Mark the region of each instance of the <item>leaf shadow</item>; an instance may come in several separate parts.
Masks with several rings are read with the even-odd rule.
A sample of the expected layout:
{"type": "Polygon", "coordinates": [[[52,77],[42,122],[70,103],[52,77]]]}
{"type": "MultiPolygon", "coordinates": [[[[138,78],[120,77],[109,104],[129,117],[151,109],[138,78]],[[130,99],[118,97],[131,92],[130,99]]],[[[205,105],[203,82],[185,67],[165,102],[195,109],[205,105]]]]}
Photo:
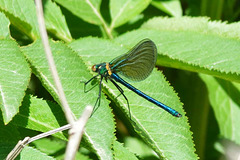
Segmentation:
{"type": "Polygon", "coordinates": [[[29,94],[26,94],[24,98],[23,99],[22,104],[19,108],[19,113],[13,118],[12,122],[13,124],[17,124],[19,126],[27,126],[28,122],[29,112],[30,114],[30,108],[29,110],[31,102],[30,100],[31,98],[29,94]]]}
{"type": "Polygon", "coordinates": [[[237,88],[237,87],[234,86],[233,83],[229,82],[231,81],[222,80],[224,79],[214,78],[216,79],[218,83],[230,98],[239,106],[240,106],[240,101],[239,96],[240,98],[240,92],[237,88]]]}

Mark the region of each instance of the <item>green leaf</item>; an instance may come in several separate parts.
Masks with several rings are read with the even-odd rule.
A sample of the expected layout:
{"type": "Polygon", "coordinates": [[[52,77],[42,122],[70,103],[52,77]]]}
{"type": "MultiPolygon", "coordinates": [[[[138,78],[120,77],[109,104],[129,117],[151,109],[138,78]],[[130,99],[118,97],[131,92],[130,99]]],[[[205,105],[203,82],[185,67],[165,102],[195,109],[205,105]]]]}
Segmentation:
{"type": "Polygon", "coordinates": [[[53,155],[58,152],[62,150],[63,150],[63,154],[64,153],[66,145],[66,142],[57,140],[50,138],[43,138],[36,141],[31,142],[33,143],[34,147],[42,152],[46,153],[48,155],[53,155]]]}
{"type": "Polygon", "coordinates": [[[122,159],[128,160],[126,159],[132,160],[136,160],[138,159],[134,154],[130,152],[124,147],[123,146],[122,144],[116,141],[113,142],[114,158],[116,160],[124,160],[122,159]]]}
{"type": "MultiPolygon", "coordinates": [[[[60,106],[50,102],[27,95],[24,98],[20,111],[14,118],[12,122],[13,124],[26,128],[38,131],[45,132],[58,128],[66,124],[66,120],[62,118],[63,119],[57,119],[60,117],[64,117],[63,113],[59,111],[60,107],[60,106]]],[[[62,139],[66,140],[65,136],[61,133],[56,133],[55,136],[62,139]]]]}
{"type": "Polygon", "coordinates": [[[125,34],[118,38],[120,42],[124,42],[127,38],[130,46],[135,42],[147,37],[153,40],[157,44],[158,50],[161,54],[158,58],[157,65],[187,70],[189,71],[206,73],[215,76],[228,80],[240,82],[240,68],[239,64],[240,58],[238,52],[240,49],[240,44],[238,39],[228,38],[221,36],[216,35],[199,33],[190,31],[170,31],[166,30],[162,31],[156,30],[142,30],[138,30],[125,34]]]}
{"type": "MultiPolygon", "coordinates": [[[[131,110],[131,115],[135,129],[137,132],[149,146],[151,146],[158,155],[160,157],[171,159],[196,159],[197,157],[194,153],[193,143],[186,117],[178,118],[174,117],[165,111],[163,110],[132,92],[123,87],[124,93],[128,98],[131,110]]],[[[94,38],[85,38],[73,42],[69,45],[84,59],[85,63],[91,65],[96,63],[107,62],[120,55],[128,51],[128,47],[122,47],[122,44],[133,43],[128,40],[123,43],[116,40],[114,44],[106,40],[94,38]]],[[[174,108],[184,115],[181,102],[172,88],[161,73],[155,69],[153,72],[144,82],[133,84],[134,86],[148,95],[159,100],[165,104],[174,108]]],[[[104,83],[105,89],[105,93],[109,95],[109,96],[128,117],[129,113],[126,100],[121,96],[116,99],[119,93],[115,86],[110,83],[104,83]]],[[[135,44],[139,41],[132,41],[135,44]]]]}
{"type": "MultiPolygon", "coordinates": [[[[84,84],[79,81],[86,81],[92,77],[85,65],[79,56],[69,48],[60,42],[54,42],[50,41],[51,48],[54,58],[54,59],[58,72],[68,103],[76,118],[79,118],[86,105],[94,105],[96,100],[98,96],[98,87],[93,88],[92,90],[87,93],[84,93],[84,84]]],[[[114,138],[114,127],[113,116],[104,95],[102,95],[101,100],[101,105],[94,113],[87,123],[86,130],[84,138],[88,144],[96,153],[101,159],[112,159],[111,145],[114,138]]],[[[44,86],[57,102],[59,102],[59,98],[55,87],[53,81],[53,79],[48,67],[41,41],[37,41],[31,45],[22,49],[24,53],[31,65],[33,69],[34,74],[39,78],[44,86]]]]}
{"type": "Polygon", "coordinates": [[[126,137],[124,140],[124,146],[131,152],[137,155],[143,159],[151,159],[153,160],[158,159],[158,158],[154,151],[142,141],[140,139],[132,137],[126,137]]]}
{"type": "Polygon", "coordinates": [[[10,38],[9,31],[9,27],[10,23],[6,16],[1,12],[0,13],[0,20],[1,18],[0,25],[0,39],[9,38],[10,38]]]}
{"type": "MultiPolygon", "coordinates": [[[[32,142],[35,148],[42,152],[43,152],[50,156],[50,155],[56,158],[57,159],[64,159],[66,147],[66,142],[55,139],[49,138],[45,138],[32,142]]],[[[89,158],[88,157],[84,155],[77,151],[75,160],[89,160],[89,158]]]]}
{"type": "Polygon", "coordinates": [[[24,33],[33,40],[39,37],[38,25],[37,20],[35,8],[34,1],[30,0],[17,0],[19,1],[11,0],[0,0],[0,10],[5,13],[13,25],[19,30],[24,33]]]}
{"type": "Polygon", "coordinates": [[[24,96],[30,79],[30,68],[23,55],[20,51],[18,46],[16,42],[12,40],[0,40],[0,74],[0,106],[3,116],[4,123],[6,124],[11,121],[12,118],[18,113],[19,107],[24,96]]]}
{"type": "Polygon", "coordinates": [[[227,24],[226,22],[216,21],[210,21],[210,19],[206,17],[178,17],[174,18],[160,17],[156,17],[151,19],[142,25],[142,29],[154,30],[163,31],[191,31],[195,32],[193,34],[197,32],[206,35],[210,34],[213,35],[220,37],[235,39],[236,39],[240,40],[240,22],[227,24]]]}
{"type": "Polygon", "coordinates": [[[87,22],[98,25],[103,23],[103,20],[101,16],[100,10],[101,0],[65,0],[55,0],[56,2],[60,4],[64,7],[66,8],[71,12],[77,16],[81,18],[87,22]]]}
{"type": "Polygon", "coordinates": [[[111,29],[115,28],[127,22],[136,16],[140,13],[148,6],[151,1],[149,0],[112,0],[110,2],[110,11],[112,20],[111,25],[111,29]]]}
{"type": "Polygon", "coordinates": [[[238,115],[240,114],[240,102],[239,98],[240,94],[240,84],[238,83],[231,82],[216,78],[213,77],[208,75],[200,74],[200,76],[205,83],[208,89],[209,95],[209,99],[212,106],[220,129],[220,133],[223,137],[233,141],[237,143],[238,144],[240,144],[240,128],[239,124],[240,118],[238,115]]]}
{"type": "Polygon", "coordinates": [[[67,21],[67,25],[68,25],[70,31],[73,38],[76,39],[80,37],[90,36],[96,36],[100,37],[102,36],[101,29],[100,31],[99,26],[92,24],[88,23],[80,18],[74,15],[69,11],[62,7],[63,8],[61,8],[65,17],[67,21]]]}
{"type": "MultiPolygon", "coordinates": [[[[24,33],[25,34],[33,40],[35,40],[40,37],[39,29],[37,19],[35,5],[33,0],[17,0],[19,1],[11,0],[0,0],[0,11],[4,12],[7,16],[11,22],[19,31],[24,33]]],[[[44,3],[46,27],[49,32],[55,36],[68,42],[71,41],[71,36],[64,18],[59,7],[54,3],[50,0],[46,0],[46,2],[44,3]]]]}
{"type": "Polygon", "coordinates": [[[5,159],[10,152],[15,146],[20,139],[20,134],[15,126],[11,125],[13,124],[4,125],[3,120],[1,115],[0,117],[0,147],[1,145],[0,154],[0,159],[5,159]]]}
{"type": "MultiPolygon", "coordinates": [[[[46,155],[46,154],[39,151],[38,150],[28,146],[24,146],[23,150],[21,151],[19,156],[15,159],[28,160],[33,160],[31,159],[38,160],[51,160],[55,159],[46,155]]],[[[0,141],[1,148],[0,151],[0,157],[1,159],[5,159],[10,152],[15,146],[17,143],[13,144],[15,143],[7,142],[3,143],[0,141]]],[[[13,133],[16,134],[16,132],[13,133]]]]}
{"type": "Polygon", "coordinates": [[[46,22],[46,27],[48,31],[60,39],[65,40],[63,41],[69,42],[73,39],[72,38],[67,25],[65,18],[60,9],[59,6],[55,5],[57,4],[55,3],[50,0],[46,0],[46,1],[44,4],[44,15],[46,22]]]}
{"type": "Polygon", "coordinates": [[[32,160],[30,159],[39,160],[53,160],[56,159],[49,156],[46,155],[46,154],[39,151],[38,150],[28,146],[25,146],[24,149],[23,149],[18,157],[22,160],[32,160]]]}
{"type": "Polygon", "coordinates": [[[207,91],[207,88],[206,88],[204,83],[199,77],[197,73],[192,72],[188,72],[181,70],[177,70],[168,68],[164,68],[164,72],[166,76],[174,87],[174,89],[178,92],[178,96],[181,97],[181,101],[183,102],[185,110],[189,119],[189,122],[191,126],[191,130],[193,133],[193,138],[196,149],[196,152],[200,158],[204,157],[205,151],[208,150],[207,152],[211,153],[210,149],[206,148],[207,146],[212,147],[209,140],[206,138],[210,136],[211,135],[206,133],[208,132],[216,138],[216,134],[208,129],[208,126],[213,130],[217,125],[214,127],[207,122],[212,120],[209,119],[211,113],[209,113],[210,107],[207,91]]]}
{"type": "Polygon", "coordinates": [[[169,0],[167,1],[163,0],[161,1],[157,0],[153,0],[151,3],[152,5],[166,13],[174,17],[181,17],[182,15],[182,9],[181,4],[179,0],[169,0]]]}
{"type": "Polygon", "coordinates": [[[182,16],[184,17],[174,17],[170,18],[166,17],[156,17],[149,20],[143,24],[141,28],[145,29],[163,31],[163,30],[170,31],[191,31],[204,33],[207,29],[209,18],[205,17],[195,17],[197,18],[182,16]]]}

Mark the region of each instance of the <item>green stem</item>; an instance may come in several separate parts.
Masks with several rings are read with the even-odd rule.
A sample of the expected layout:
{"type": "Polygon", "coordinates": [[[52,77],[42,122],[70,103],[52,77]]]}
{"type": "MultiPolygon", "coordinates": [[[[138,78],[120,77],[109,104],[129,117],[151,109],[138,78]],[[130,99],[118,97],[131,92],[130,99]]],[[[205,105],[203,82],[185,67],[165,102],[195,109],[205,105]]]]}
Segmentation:
{"type": "Polygon", "coordinates": [[[207,4],[208,0],[202,0],[201,3],[201,14],[202,16],[206,16],[207,15],[206,10],[207,12],[207,4]]]}
{"type": "Polygon", "coordinates": [[[111,33],[111,30],[101,15],[101,14],[98,9],[95,8],[92,3],[88,0],[86,0],[86,1],[90,7],[91,7],[93,11],[99,19],[101,22],[105,32],[109,39],[113,39],[113,37],[111,33]]]}
{"type": "Polygon", "coordinates": [[[215,0],[216,3],[214,4],[218,5],[215,7],[217,7],[215,13],[215,17],[213,18],[217,19],[221,19],[223,6],[224,2],[224,0],[215,0]]]}
{"type": "Polygon", "coordinates": [[[105,22],[104,20],[103,27],[105,32],[109,39],[113,39],[112,32],[112,31],[109,27],[105,22]]]}

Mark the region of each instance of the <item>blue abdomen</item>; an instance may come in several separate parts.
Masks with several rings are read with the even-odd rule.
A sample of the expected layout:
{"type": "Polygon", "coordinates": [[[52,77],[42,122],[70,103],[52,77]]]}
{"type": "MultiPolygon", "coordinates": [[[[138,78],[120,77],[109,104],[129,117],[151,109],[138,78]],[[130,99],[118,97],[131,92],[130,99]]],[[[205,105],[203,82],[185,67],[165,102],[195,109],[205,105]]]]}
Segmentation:
{"type": "Polygon", "coordinates": [[[174,116],[178,117],[182,117],[180,116],[182,115],[173,109],[158,101],[142,92],[131,85],[125,81],[120,77],[117,74],[113,73],[111,74],[111,78],[112,78],[116,81],[120,83],[129,89],[136,93],[140,96],[153,103],[162,108],[174,116]]]}

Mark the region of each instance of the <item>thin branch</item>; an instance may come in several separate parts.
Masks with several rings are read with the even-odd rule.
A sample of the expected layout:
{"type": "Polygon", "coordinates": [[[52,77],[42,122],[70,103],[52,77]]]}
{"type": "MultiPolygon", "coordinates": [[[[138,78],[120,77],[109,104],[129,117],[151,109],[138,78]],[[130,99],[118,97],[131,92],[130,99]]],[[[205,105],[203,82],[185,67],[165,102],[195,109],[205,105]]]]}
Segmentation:
{"type": "Polygon", "coordinates": [[[29,139],[30,140],[26,143],[28,144],[36,140],[49,136],[58,132],[60,132],[71,128],[71,126],[72,125],[69,124],[65,125],[61,127],[44,133],[42,133],[29,139]]]}
{"type": "Polygon", "coordinates": [[[71,125],[69,124],[66,125],[61,127],[44,133],[42,133],[38,135],[31,138],[29,137],[25,137],[24,140],[20,140],[14,148],[8,155],[6,159],[7,160],[14,160],[26,145],[36,140],[49,136],[58,132],[60,132],[71,128],[71,125]]]}
{"type": "Polygon", "coordinates": [[[6,158],[6,160],[14,160],[19,154],[25,146],[29,140],[31,138],[29,137],[25,137],[24,140],[20,140],[14,148],[8,155],[6,158]]]}
{"type": "Polygon", "coordinates": [[[31,138],[29,137],[25,137],[24,140],[20,140],[14,148],[8,155],[6,159],[7,160],[14,160],[19,154],[25,146],[34,141],[39,139],[44,138],[53,134],[72,128],[69,132],[70,136],[69,141],[66,152],[66,158],[64,159],[70,160],[75,158],[75,155],[81,140],[84,130],[84,126],[86,125],[87,121],[91,115],[92,113],[93,107],[89,106],[87,106],[82,114],[82,115],[79,120],[73,123],[73,127],[69,124],[66,125],[56,129],[43,133],[40,134],[31,138]]]}
{"type": "Polygon", "coordinates": [[[69,141],[69,142],[67,146],[65,160],[73,160],[75,159],[75,155],[79,147],[79,146],[82,136],[84,132],[84,128],[88,120],[92,113],[93,109],[93,107],[89,106],[87,106],[84,111],[81,117],[80,117],[78,121],[74,122],[73,126],[72,127],[69,131],[69,136],[70,134],[69,141]]]}
{"type": "Polygon", "coordinates": [[[72,124],[74,121],[74,116],[68,104],[59,78],[56,67],[54,61],[49,44],[47,33],[45,26],[45,24],[43,14],[42,1],[40,0],[35,0],[36,7],[38,20],[40,32],[42,40],[42,41],[45,51],[49,66],[57,89],[61,105],[62,105],[68,123],[72,124]]]}
{"type": "MultiPolygon", "coordinates": [[[[36,6],[39,25],[42,40],[46,55],[51,72],[55,83],[60,101],[67,119],[70,124],[64,127],[65,128],[70,128],[70,126],[74,127],[70,130],[70,133],[69,140],[66,152],[66,158],[64,159],[70,159],[70,160],[75,158],[75,155],[80,143],[80,141],[82,137],[84,129],[84,127],[86,124],[88,119],[92,113],[93,108],[89,106],[85,108],[84,113],[83,113],[81,118],[76,122],[74,122],[74,116],[69,107],[59,78],[54,61],[49,44],[43,16],[42,0],[35,0],[36,6]]],[[[29,143],[35,140],[43,137],[53,133],[54,132],[50,131],[34,137],[29,141],[29,143]]],[[[59,128],[54,131],[58,132],[59,128]]]]}

